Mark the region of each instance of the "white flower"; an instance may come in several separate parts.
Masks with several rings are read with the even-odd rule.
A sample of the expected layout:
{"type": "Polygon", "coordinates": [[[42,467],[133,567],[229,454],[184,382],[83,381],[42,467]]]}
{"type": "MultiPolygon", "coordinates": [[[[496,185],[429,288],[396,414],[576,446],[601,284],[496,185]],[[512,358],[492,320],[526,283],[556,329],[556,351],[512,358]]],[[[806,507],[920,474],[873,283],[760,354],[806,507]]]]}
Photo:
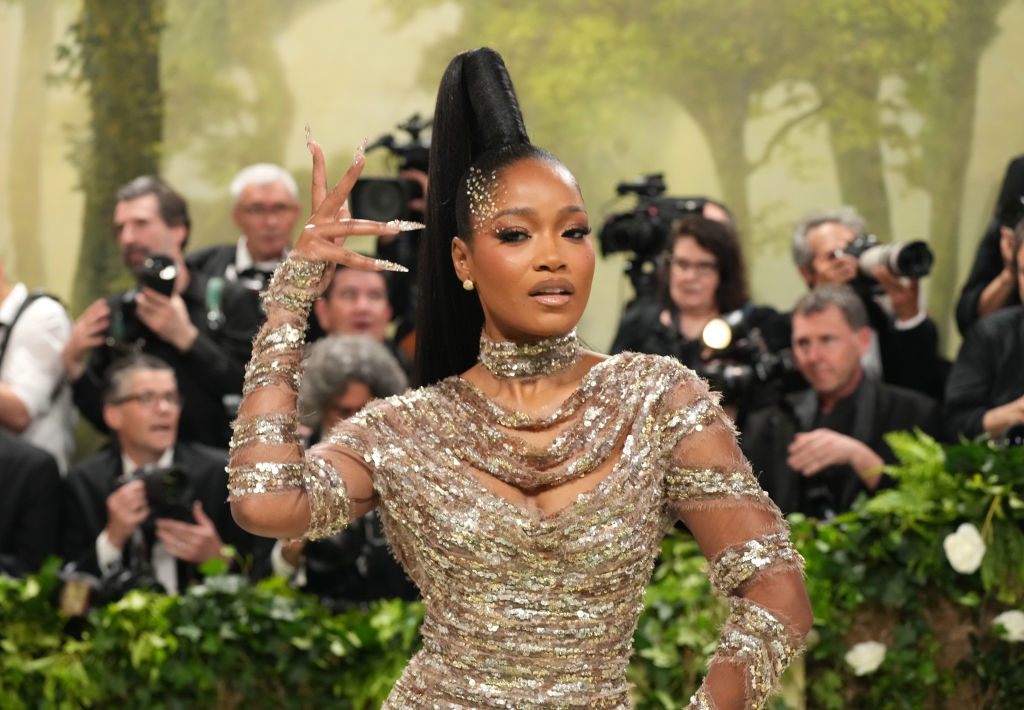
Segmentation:
{"type": "Polygon", "coordinates": [[[1001,625],[1005,630],[1000,636],[1008,641],[1015,642],[1024,641],[1024,612],[1017,610],[1009,610],[1000,614],[993,619],[993,625],[1001,625]]]}
{"type": "Polygon", "coordinates": [[[958,527],[957,531],[946,536],[943,542],[943,547],[949,562],[956,571],[962,574],[970,574],[975,572],[980,566],[986,550],[986,546],[977,528],[972,523],[963,523],[958,527]]]}
{"type": "Polygon", "coordinates": [[[844,656],[844,660],[853,668],[855,675],[862,676],[874,672],[882,663],[886,655],[887,650],[885,644],[875,641],[868,641],[855,644],[844,656]]]}

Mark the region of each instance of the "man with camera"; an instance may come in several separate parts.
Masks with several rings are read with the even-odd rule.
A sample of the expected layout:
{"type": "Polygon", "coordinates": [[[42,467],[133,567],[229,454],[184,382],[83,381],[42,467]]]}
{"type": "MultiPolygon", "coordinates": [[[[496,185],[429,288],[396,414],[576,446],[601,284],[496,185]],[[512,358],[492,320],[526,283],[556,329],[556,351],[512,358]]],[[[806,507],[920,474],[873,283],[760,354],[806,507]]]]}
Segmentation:
{"type": "Polygon", "coordinates": [[[186,263],[190,270],[210,276],[219,276],[258,292],[265,289],[275,268],[284,258],[291,241],[300,212],[297,186],[293,177],[284,168],[268,163],[258,163],[242,169],[231,181],[230,190],[233,199],[232,218],[242,233],[235,244],[216,245],[194,252],[187,257],[186,263]]]}
{"type": "Polygon", "coordinates": [[[868,235],[864,219],[850,207],[835,211],[814,213],[799,221],[792,234],[792,248],[795,264],[809,288],[827,284],[848,284],[855,290],[867,310],[872,339],[864,358],[864,368],[887,383],[915,390],[937,399],[942,397],[949,364],[938,353],[938,331],[935,323],[922,308],[919,278],[930,270],[932,254],[923,242],[877,246],[873,235],[868,235]]]}
{"type": "Polygon", "coordinates": [[[172,367],[150,355],[131,355],[110,366],[103,396],[103,416],[115,439],[112,445],[71,468],[66,484],[63,554],[76,571],[100,577],[109,588],[160,587],[173,594],[198,577],[198,565],[215,558],[225,558],[224,544],[234,545],[241,555],[252,550],[254,537],[236,527],[226,500],[226,451],[194,443],[177,441],[177,428],[183,406],[172,367]]]}
{"type": "MultiPolygon", "coordinates": [[[[1001,438],[1020,439],[1021,431],[1009,431],[1024,422],[1024,343],[1024,304],[1005,306],[979,319],[966,334],[948,380],[943,417],[947,439],[955,442],[960,436],[973,437],[985,433],[995,440],[1001,438]]],[[[1018,219],[1012,234],[1010,252],[1014,262],[1018,288],[1024,287],[1024,213],[1018,219]]]]}
{"type": "Polygon", "coordinates": [[[872,343],[867,313],[862,301],[849,286],[830,284],[814,288],[795,305],[792,321],[792,355],[811,389],[785,395],[776,404],[750,413],[741,434],[741,445],[766,491],[785,513],[798,512],[825,519],[846,511],[861,492],[874,492],[882,482],[881,465],[894,462],[894,455],[882,438],[888,432],[919,427],[929,432],[935,429],[936,402],[916,392],[883,383],[865,371],[861,359],[872,343]]]}
{"type": "Polygon", "coordinates": [[[63,352],[63,365],[73,388],[74,401],[83,415],[102,431],[106,427],[101,395],[104,372],[115,359],[131,352],[144,352],[161,358],[173,368],[184,401],[179,438],[225,447],[230,437],[229,423],[242,386],[244,368],[259,321],[258,295],[241,285],[189,271],[182,255],[191,226],[185,200],[160,178],[143,175],[117,190],[113,220],[115,236],[126,264],[138,281],[138,287],[92,303],[74,324],[63,352]]]}

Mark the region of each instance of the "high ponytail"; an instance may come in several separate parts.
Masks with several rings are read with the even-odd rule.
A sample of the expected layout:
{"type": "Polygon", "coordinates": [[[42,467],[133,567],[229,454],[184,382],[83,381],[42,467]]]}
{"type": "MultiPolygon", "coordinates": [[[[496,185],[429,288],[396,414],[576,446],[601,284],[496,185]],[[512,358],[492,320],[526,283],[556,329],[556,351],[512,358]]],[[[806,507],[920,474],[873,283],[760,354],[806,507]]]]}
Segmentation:
{"type": "Polygon", "coordinates": [[[519,154],[544,153],[531,146],[512,84],[501,56],[489,47],[463,52],[451,61],[440,83],[432,128],[427,199],[426,229],[421,239],[418,267],[418,306],[416,336],[416,385],[428,385],[471,368],[476,360],[483,317],[477,294],[463,290],[455,272],[451,256],[451,240],[460,233],[456,203],[458,194],[468,170],[484,158],[487,163],[508,164],[519,154]]]}

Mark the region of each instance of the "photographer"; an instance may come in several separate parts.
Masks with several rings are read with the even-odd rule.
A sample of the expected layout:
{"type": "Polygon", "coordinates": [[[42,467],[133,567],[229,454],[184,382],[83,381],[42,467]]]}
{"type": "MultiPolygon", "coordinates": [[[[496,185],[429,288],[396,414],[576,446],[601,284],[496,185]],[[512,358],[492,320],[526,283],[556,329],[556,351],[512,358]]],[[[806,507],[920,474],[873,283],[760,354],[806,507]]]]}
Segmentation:
{"type": "MultiPolygon", "coordinates": [[[[955,441],[961,436],[974,437],[985,432],[994,439],[1003,437],[1011,426],[1024,421],[1024,305],[1019,304],[1005,307],[978,320],[965,337],[949,377],[944,407],[944,418],[947,439],[955,441]]],[[[1024,286],[1024,218],[1016,226],[1011,252],[1015,258],[1018,286],[1024,286]]]]}
{"type": "Polygon", "coordinates": [[[209,247],[189,254],[186,263],[190,271],[208,276],[219,276],[233,282],[237,282],[256,292],[264,290],[277,264],[284,259],[291,242],[300,213],[297,185],[292,175],[280,166],[267,163],[258,163],[242,169],[230,182],[230,192],[233,200],[232,217],[241,234],[235,244],[223,244],[209,247]]]}
{"type": "Polygon", "coordinates": [[[792,316],[792,346],[795,361],[811,388],[782,397],[775,405],[752,412],[742,428],[741,445],[765,489],[784,513],[799,512],[826,520],[848,509],[859,494],[872,492],[883,484],[882,465],[896,460],[884,439],[885,433],[919,427],[933,433],[936,428],[936,402],[918,393],[880,382],[864,370],[860,360],[871,344],[867,313],[861,300],[849,286],[832,284],[816,287],[798,301],[792,316]]]}
{"type": "MultiPolygon", "coordinates": [[[[667,263],[667,273],[659,280],[656,301],[638,299],[625,310],[610,352],[632,351],[674,356],[690,368],[703,373],[708,369],[712,354],[702,337],[705,327],[721,315],[738,311],[749,328],[759,330],[769,351],[776,352],[788,348],[788,326],[784,317],[768,306],[755,306],[749,299],[746,276],[738,238],[731,225],[696,214],[690,214],[677,221],[671,229],[662,260],[667,263]]],[[[750,393],[729,392],[726,388],[726,404],[734,404],[738,395],[750,393]]]]}
{"type": "Polygon", "coordinates": [[[58,554],[61,525],[59,502],[61,482],[56,461],[49,453],[0,428],[0,481],[4,494],[0,499],[0,574],[15,576],[36,572],[48,556],[58,554]]]}
{"type": "Polygon", "coordinates": [[[226,447],[230,434],[229,421],[233,418],[232,397],[236,405],[251,344],[259,322],[257,295],[239,284],[195,274],[184,265],[183,250],[189,235],[190,222],[185,200],[159,178],[145,175],[118,189],[113,218],[115,236],[127,266],[140,282],[138,287],[92,303],[74,324],[63,352],[63,365],[73,388],[74,401],[83,415],[101,431],[105,429],[101,391],[105,371],[116,358],[132,352],[143,352],[157,356],[172,366],[184,400],[180,438],[226,447]]]}
{"type": "Polygon", "coordinates": [[[1012,160],[1007,168],[997,201],[995,214],[979,244],[970,273],[963,287],[956,309],[956,321],[961,334],[966,335],[976,320],[1005,306],[1017,305],[1022,301],[1017,285],[1016,265],[1013,252],[1014,228],[1024,216],[1024,154],[1012,160]]]}
{"type": "MultiPolygon", "coordinates": [[[[866,273],[861,258],[874,238],[867,233],[864,219],[850,207],[835,211],[814,213],[799,221],[792,234],[792,248],[795,264],[809,288],[827,284],[847,284],[854,288],[867,310],[873,340],[864,357],[864,366],[868,373],[879,377],[885,382],[921,392],[937,400],[942,398],[949,363],[938,355],[938,328],[921,306],[919,278],[911,275],[896,275],[889,265],[875,265],[866,273]]],[[[908,271],[928,273],[932,256],[923,243],[917,242],[902,248],[911,248],[905,255],[915,257],[908,271]]]]}
{"type": "Polygon", "coordinates": [[[66,482],[63,553],[73,570],[102,578],[108,587],[160,587],[170,594],[180,591],[187,583],[199,579],[198,565],[223,555],[224,544],[234,545],[241,555],[252,551],[255,538],[236,526],[225,498],[227,451],[175,440],[182,404],[172,368],[149,355],[133,355],[111,365],[103,395],[103,416],[114,437],[114,444],[72,467],[66,482]]]}
{"type": "MultiPolygon", "coordinates": [[[[396,219],[423,223],[426,207],[428,174],[429,142],[423,135],[431,123],[430,119],[424,119],[417,113],[396,126],[409,137],[403,143],[390,134],[384,134],[366,147],[368,153],[379,148],[385,148],[393,159],[397,160],[397,177],[360,177],[348,197],[353,217],[385,222],[396,219]]],[[[395,235],[380,235],[376,245],[376,257],[402,265],[409,269],[410,277],[397,280],[389,284],[389,297],[397,324],[396,339],[401,340],[411,333],[415,319],[417,270],[419,245],[422,230],[407,230],[395,235]]]]}

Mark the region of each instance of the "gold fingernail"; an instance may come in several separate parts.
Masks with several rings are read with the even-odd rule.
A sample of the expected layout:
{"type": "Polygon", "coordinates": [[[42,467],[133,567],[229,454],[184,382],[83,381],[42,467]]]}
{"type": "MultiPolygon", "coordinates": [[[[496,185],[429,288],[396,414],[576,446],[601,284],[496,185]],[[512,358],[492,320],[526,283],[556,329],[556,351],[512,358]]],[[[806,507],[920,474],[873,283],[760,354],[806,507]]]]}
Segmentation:
{"type": "Polygon", "coordinates": [[[408,273],[409,269],[406,267],[396,263],[381,259],[375,259],[374,262],[377,267],[382,270],[403,273],[408,273]]]}
{"type": "Polygon", "coordinates": [[[400,231],[412,231],[425,229],[425,224],[413,221],[401,220],[392,220],[387,222],[385,226],[390,229],[397,229],[400,231]]]}
{"type": "Polygon", "coordinates": [[[358,163],[360,159],[364,158],[365,152],[368,145],[368,138],[364,137],[355,152],[353,160],[353,163],[358,163]]]}

